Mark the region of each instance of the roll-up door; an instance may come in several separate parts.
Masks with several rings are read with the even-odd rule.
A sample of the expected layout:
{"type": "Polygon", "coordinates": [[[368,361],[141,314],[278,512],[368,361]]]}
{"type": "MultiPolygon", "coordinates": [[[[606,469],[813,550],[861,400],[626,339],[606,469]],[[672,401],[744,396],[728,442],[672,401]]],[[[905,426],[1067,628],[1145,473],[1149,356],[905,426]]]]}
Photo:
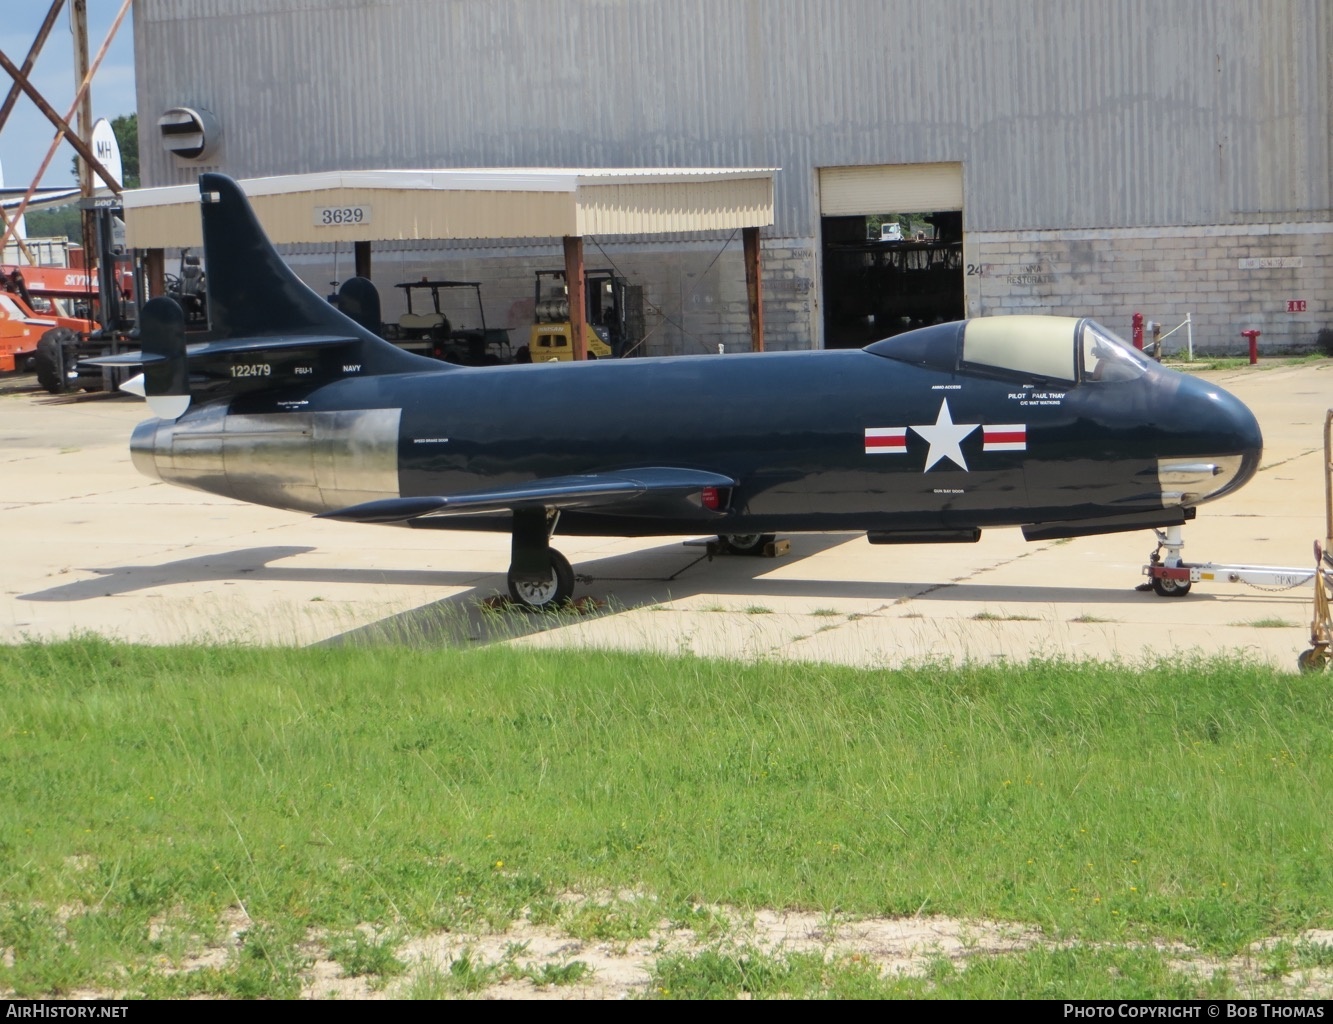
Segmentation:
{"type": "Polygon", "coordinates": [[[962,318],[966,304],[962,259],[963,183],[961,163],[914,164],[829,167],[818,169],[821,215],[823,343],[826,347],[860,346],[891,335],[935,323],[962,318]]]}
{"type": "Polygon", "coordinates": [[[822,216],[841,216],[905,211],[960,211],[963,207],[962,164],[956,163],[931,163],[927,164],[885,165],[821,168],[819,173],[822,216]]]}

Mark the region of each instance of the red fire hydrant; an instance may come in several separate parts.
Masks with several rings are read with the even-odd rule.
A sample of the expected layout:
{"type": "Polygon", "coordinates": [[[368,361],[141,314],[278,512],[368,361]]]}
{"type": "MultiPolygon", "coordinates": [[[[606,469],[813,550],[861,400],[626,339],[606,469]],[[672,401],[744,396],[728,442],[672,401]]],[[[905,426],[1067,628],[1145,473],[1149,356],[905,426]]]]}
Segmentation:
{"type": "Polygon", "coordinates": [[[1144,349],[1144,333],[1143,329],[1144,321],[1143,313],[1136,312],[1132,314],[1132,343],[1135,348],[1141,351],[1144,349]]]}
{"type": "Polygon", "coordinates": [[[1242,336],[1247,338],[1249,347],[1249,361],[1251,365],[1257,364],[1258,357],[1257,340],[1262,332],[1257,329],[1249,329],[1241,332],[1242,336]]]}

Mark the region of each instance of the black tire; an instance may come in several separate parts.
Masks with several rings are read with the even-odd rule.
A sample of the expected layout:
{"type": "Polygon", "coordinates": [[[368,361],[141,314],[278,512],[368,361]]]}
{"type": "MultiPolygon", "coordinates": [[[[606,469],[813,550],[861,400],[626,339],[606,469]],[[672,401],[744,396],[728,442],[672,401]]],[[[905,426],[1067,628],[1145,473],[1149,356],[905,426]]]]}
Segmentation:
{"type": "Polygon", "coordinates": [[[719,540],[725,549],[735,554],[742,555],[761,555],[766,547],[775,540],[775,534],[745,534],[743,535],[720,535],[719,540]]]}
{"type": "Polygon", "coordinates": [[[1189,580],[1183,581],[1172,579],[1153,577],[1152,586],[1155,593],[1162,597],[1184,597],[1190,592],[1192,584],[1189,580]]]}
{"type": "Polygon", "coordinates": [[[68,370],[70,358],[74,356],[78,341],[77,333],[68,328],[58,327],[46,332],[39,340],[33,360],[39,385],[52,394],[62,394],[69,390],[68,370]]]}
{"type": "Polygon", "coordinates": [[[1322,672],[1326,667],[1330,658],[1330,651],[1326,648],[1313,648],[1303,651],[1298,657],[1298,668],[1301,673],[1311,673],[1322,672]]]}
{"type": "Polygon", "coordinates": [[[508,587],[511,598],[515,603],[532,610],[550,610],[566,604],[572,596],[574,585],[574,575],[572,567],[566,558],[558,551],[551,549],[549,553],[550,557],[551,573],[546,581],[516,580],[511,566],[508,577],[508,587]]]}

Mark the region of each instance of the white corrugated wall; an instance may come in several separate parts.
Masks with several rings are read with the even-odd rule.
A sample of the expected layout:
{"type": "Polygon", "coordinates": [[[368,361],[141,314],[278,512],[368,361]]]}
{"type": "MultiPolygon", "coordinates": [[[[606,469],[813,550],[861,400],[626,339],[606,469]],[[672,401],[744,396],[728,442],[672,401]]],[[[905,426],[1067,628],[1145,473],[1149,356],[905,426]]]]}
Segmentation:
{"type": "Polygon", "coordinates": [[[206,106],[222,121],[225,135],[217,166],[240,177],[334,169],[425,166],[778,166],[776,236],[809,237],[816,231],[818,168],[864,164],[961,163],[968,230],[1066,229],[1228,223],[1326,217],[1331,204],[1329,47],[1333,7],[1323,0],[705,0],[135,0],[135,26],[144,184],[186,183],[198,172],[163,153],[151,131],[159,112],[177,105],[206,106]]]}

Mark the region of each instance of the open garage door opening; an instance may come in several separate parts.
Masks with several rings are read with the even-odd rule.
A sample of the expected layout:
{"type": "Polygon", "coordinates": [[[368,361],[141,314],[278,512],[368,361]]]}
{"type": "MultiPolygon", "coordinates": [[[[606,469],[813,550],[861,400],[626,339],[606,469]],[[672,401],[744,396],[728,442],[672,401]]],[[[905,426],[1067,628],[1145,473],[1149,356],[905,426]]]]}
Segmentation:
{"type": "Polygon", "coordinates": [[[825,346],[831,348],[860,347],[872,341],[921,326],[961,319],[965,312],[960,211],[940,211],[822,218],[825,346]]]}
{"type": "Polygon", "coordinates": [[[965,311],[962,211],[962,164],[939,163],[822,168],[819,172],[821,227],[821,268],[824,347],[832,348],[860,347],[875,340],[931,324],[961,319],[965,311]]]}

